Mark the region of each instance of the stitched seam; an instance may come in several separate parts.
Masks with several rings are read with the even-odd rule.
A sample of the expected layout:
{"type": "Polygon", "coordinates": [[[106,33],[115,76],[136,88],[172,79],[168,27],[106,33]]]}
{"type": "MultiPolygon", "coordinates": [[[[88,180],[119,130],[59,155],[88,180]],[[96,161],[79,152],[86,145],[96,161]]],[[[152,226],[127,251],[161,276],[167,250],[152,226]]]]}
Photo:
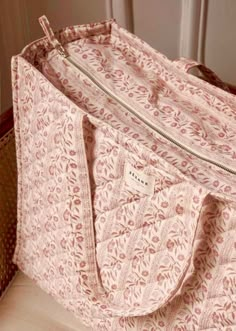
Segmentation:
{"type": "Polygon", "coordinates": [[[134,231],[139,230],[143,228],[151,226],[156,224],[161,223],[168,220],[172,219],[176,217],[178,217],[178,215],[173,215],[173,216],[165,218],[166,219],[160,220],[155,220],[154,222],[147,224],[145,224],[141,226],[130,230],[124,233],[116,235],[117,236],[110,237],[104,240],[97,242],[96,241],[97,246],[99,244],[101,244],[109,240],[111,240],[115,238],[120,238],[118,237],[124,236],[128,233],[130,233],[134,231]]]}

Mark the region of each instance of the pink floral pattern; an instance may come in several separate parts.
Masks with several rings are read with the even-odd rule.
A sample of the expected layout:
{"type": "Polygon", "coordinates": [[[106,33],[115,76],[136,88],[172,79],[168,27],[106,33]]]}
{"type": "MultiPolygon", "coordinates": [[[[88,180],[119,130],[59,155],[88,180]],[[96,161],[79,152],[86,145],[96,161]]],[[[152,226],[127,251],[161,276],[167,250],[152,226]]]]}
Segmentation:
{"type": "MultiPolygon", "coordinates": [[[[234,330],[236,323],[236,244],[235,236],[236,222],[236,179],[234,175],[204,161],[180,148],[146,125],[100,89],[86,76],[61,57],[45,37],[28,46],[12,60],[12,74],[18,173],[18,220],[17,243],[14,260],[20,268],[58,301],[95,330],[138,330],[142,331],[163,330],[234,330]],[[127,163],[154,179],[154,192],[148,195],[131,186],[123,174],[127,163]]],[[[157,128],[203,156],[235,169],[236,100],[234,96],[190,75],[135,36],[118,26],[115,20],[93,24],[70,27],[59,32],[59,40],[71,57],[157,128]]]]}

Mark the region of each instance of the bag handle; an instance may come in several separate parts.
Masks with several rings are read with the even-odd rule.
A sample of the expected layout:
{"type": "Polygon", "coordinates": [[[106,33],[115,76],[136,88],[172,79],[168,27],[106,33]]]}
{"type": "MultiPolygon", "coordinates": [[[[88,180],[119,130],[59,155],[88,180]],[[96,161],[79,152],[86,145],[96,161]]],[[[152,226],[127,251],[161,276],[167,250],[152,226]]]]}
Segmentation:
{"type": "Polygon", "coordinates": [[[193,68],[198,68],[204,77],[205,80],[211,84],[220,88],[230,93],[230,89],[228,85],[224,82],[210,69],[204,65],[194,60],[182,57],[178,59],[173,61],[174,64],[176,64],[177,68],[182,70],[186,72],[187,73],[193,68]]]}

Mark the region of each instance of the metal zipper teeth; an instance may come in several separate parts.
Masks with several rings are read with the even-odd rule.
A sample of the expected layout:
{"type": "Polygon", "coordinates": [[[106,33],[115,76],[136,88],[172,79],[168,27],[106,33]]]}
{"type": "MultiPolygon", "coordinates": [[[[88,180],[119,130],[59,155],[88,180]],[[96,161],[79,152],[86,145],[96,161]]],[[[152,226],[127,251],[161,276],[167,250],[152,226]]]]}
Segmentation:
{"type": "Polygon", "coordinates": [[[126,109],[135,116],[143,122],[154,131],[158,133],[166,139],[168,140],[180,148],[204,161],[212,164],[224,170],[225,171],[235,175],[236,174],[236,170],[234,170],[228,167],[204,156],[196,152],[190,148],[184,145],[177,141],[173,138],[168,135],[160,129],[155,126],[138,113],[133,109],[125,102],[116,95],[112,93],[112,91],[106,87],[105,87],[93,76],[85,69],[79,65],[69,56],[64,56],[65,60],[69,61],[69,62],[84,74],[97,86],[106,94],[107,94],[113,99],[114,99],[126,109]]]}

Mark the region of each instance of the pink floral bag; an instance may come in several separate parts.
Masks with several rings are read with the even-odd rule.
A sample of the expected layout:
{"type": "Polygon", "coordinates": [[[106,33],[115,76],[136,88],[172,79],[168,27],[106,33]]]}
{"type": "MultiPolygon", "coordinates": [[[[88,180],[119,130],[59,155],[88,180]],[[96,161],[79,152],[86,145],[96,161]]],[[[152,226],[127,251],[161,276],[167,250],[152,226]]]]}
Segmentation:
{"type": "Polygon", "coordinates": [[[39,21],[47,35],[25,47],[22,53],[12,58],[12,74],[18,173],[18,218],[17,241],[14,260],[21,270],[36,281],[38,285],[95,330],[137,330],[146,331],[169,330],[221,330],[228,331],[236,330],[236,234],[236,98],[219,78],[204,66],[187,59],[171,61],[138,38],[119,26],[114,20],[65,28],[55,35],[44,15],[39,21]],[[197,64],[206,79],[215,85],[190,75],[187,71],[197,64]]]}

